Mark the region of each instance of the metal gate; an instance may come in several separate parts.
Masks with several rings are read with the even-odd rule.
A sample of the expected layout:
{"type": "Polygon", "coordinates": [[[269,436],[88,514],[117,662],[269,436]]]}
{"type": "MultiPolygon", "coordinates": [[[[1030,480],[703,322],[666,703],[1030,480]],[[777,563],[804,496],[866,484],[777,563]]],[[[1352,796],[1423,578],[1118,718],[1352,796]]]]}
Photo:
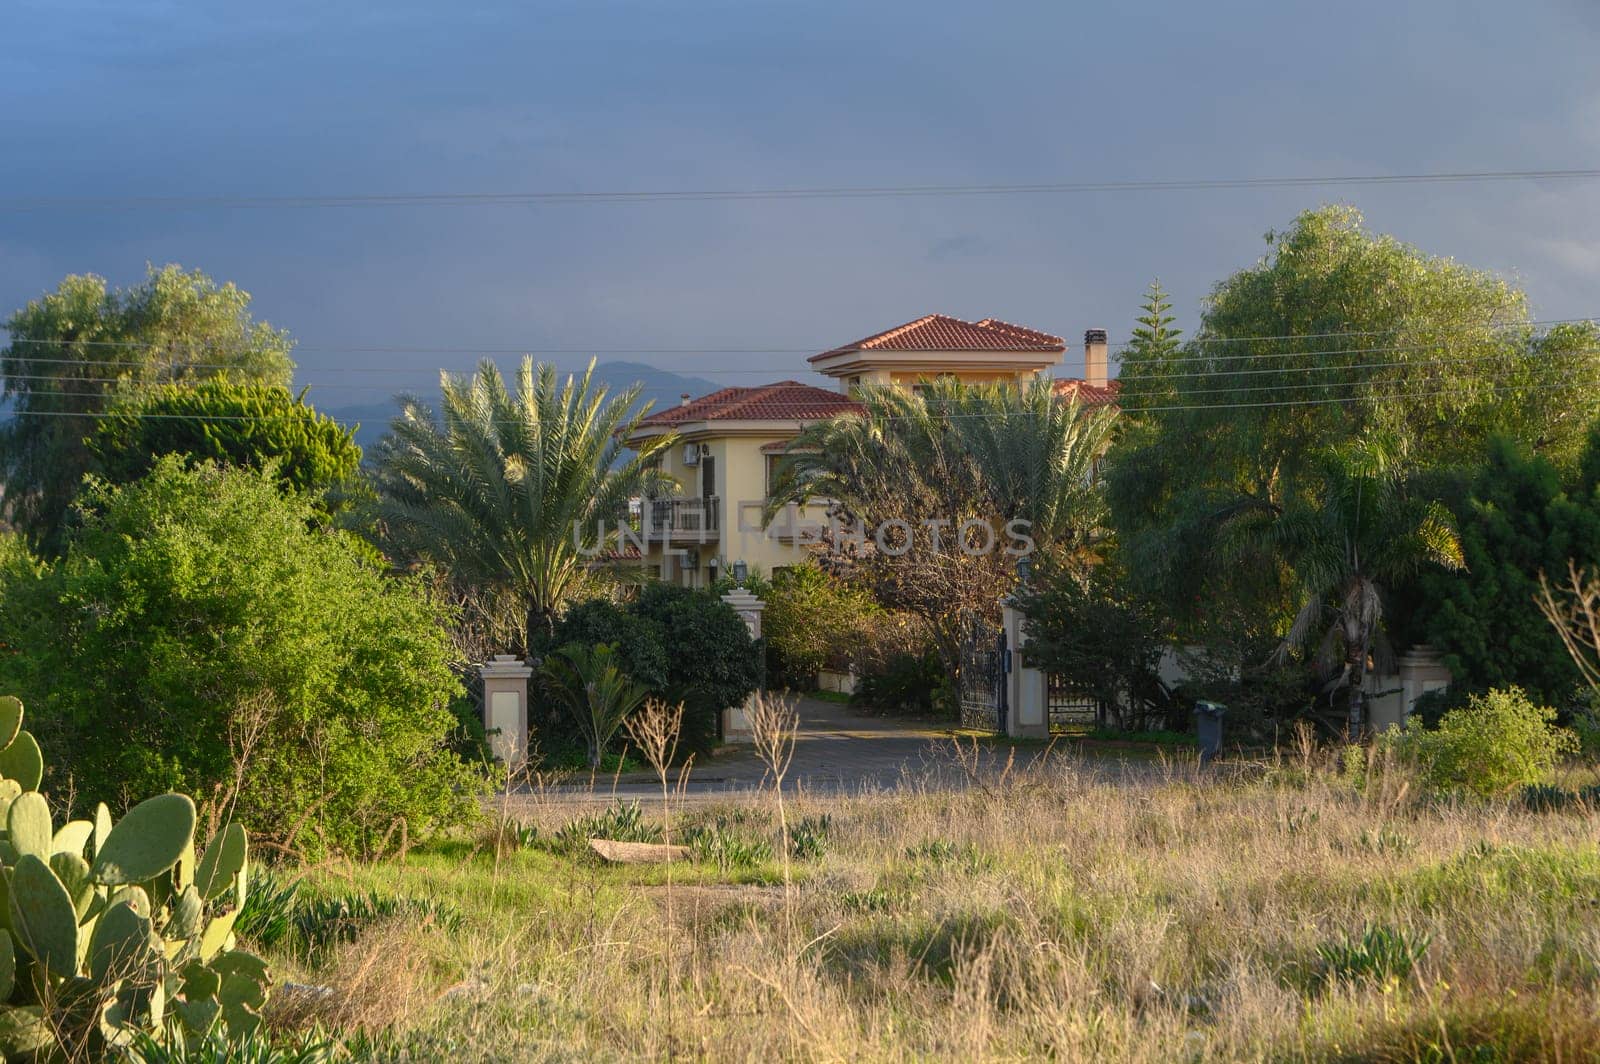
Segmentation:
{"type": "Polygon", "coordinates": [[[1105,726],[1105,706],[1098,697],[1093,694],[1071,687],[1064,678],[1053,673],[1046,676],[1046,698],[1049,729],[1052,733],[1073,732],[1105,726]]]}
{"type": "Polygon", "coordinates": [[[961,724],[965,727],[1001,732],[1005,730],[1007,706],[1005,678],[1009,661],[1004,629],[973,615],[968,621],[961,646],[959,691],[961,724]]]}

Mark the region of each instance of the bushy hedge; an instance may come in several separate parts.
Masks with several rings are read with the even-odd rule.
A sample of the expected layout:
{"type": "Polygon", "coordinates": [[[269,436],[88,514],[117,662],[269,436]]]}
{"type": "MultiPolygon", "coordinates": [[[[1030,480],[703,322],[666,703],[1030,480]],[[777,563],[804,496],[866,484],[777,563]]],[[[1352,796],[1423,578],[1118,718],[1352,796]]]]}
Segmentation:
{"type": "Polygon", "coordinates": [[[1562,757],[1577,750],[1577,738],[1568,730],[1555,726],[1556,710],[1534,704],[1520,688],[1511,687],[1471,696],[1465,707],[1447,711],[1433,729],[1414,723],[1397,733],[1388,733],[1385,739],[1403,759],[1416,766],[1429,786],[1442,791],[1468,791],[1486,797],[1505,794],[1521,786],[1543,782],[1562,757]]]}
{"type": "Polygon", "coordinates": [[[870,595],[827,574],[811,560],[776,571],[764,593],[763,629],[774,674],[771,683],[807,691],[815,685],[818,671],[828,668],[846,672],[856,668],[870,623],[883,612],[870,595]]]}
{"type": "Polygon", "coordinates": [[[0,688],[17,691],[32,707],[40,736],[56,754],[56,790],[121,807],[130,797],[172,790],[193,793],[205,816],[234,816],[255,835],[308,854],[333,850],[361,854],[469,817],[474,809],[475,774],[446,748],[455,722],[449,705],[460,689],[450,669],[449,609],[418,579],[385,576],[364,544],[344,533],[313,529],[311,502],[284,494],[271,474],[203,464],[190,468],[171,456],[157,463],[148,477],[124,487],[91,487],[85,498],[86,517],[59,563],[0,565],[0,616],[7,652],[0,655],[0,688]]]}
{"type": "MultiPolygon", "coordinates": [[[[710,592],[661,583],[646,584],[631,601],[621,603],[600,599],[574,604],[560,620],[545,648],[546,652],[574,644],[613,644],[630,678],[649,687],[653,694],[670,702],[684,702],[685,710],[680,747],[685,753],[707,751],[718,741],[721,710],[740,703],[762,683],[762,651],[736,612],[710,592]]],[[[546,754],[575,743],[575,729],[556,701],[546,691],[535,719],[546,754]]]]}

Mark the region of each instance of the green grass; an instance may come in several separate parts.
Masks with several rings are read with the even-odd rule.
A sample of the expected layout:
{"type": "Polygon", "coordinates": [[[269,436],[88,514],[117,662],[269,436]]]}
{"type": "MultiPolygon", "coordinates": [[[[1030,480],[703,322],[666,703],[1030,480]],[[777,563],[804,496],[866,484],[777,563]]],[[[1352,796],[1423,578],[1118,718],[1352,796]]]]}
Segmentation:
{"type": "MultiPolygon", "coordinates": [[[[1536,813],[1521,802],[1443,801],[1421,796],[1400,777],[1373,776],[1359,790],[1324,761],[1246,781],[1202,776],[1176,758],[1103,778],[1090,760],[1019,770],[1005,782],[954,792],[906,790],[865,797],[791,798],[784,809],[792,838],[787,867],[770,794],[675,809],[670,837],[691,846],[691,859],[669,865],[606,865],[580,845],[549,846],[572,823],[665,838],[658,803],[614,811],[530,799],[519,808],[532,845],[496,848],[484,837],[427,844],[399,861],[305,871],[309,895],[425,899],[460,916],[450,928],[399,915],[391,925],[363,925],[311,959],[282,946],[267,950],[286,980],[336,987],[365,971],[375,1040],[391,1060],[808,1059],[844,1060],[1105,1059],[1142,1061],[1590,1059],[1600,1039],[1600,819],[1581,805],[1536,813]]],[[[324,1014],[332,1038],[349,1038],[353,1023],[324,1014]]]]}
{"type": "Polygon", "coordinates": [[[1194,747],[1198,745],[1197,737],[1194,733],[1165,730],[1129,732],[1108,728],[1093,728],[1083,734],[1083,738],[1099,742],[1110,742],[1127,743],[1168,747],[1194,747]]]}

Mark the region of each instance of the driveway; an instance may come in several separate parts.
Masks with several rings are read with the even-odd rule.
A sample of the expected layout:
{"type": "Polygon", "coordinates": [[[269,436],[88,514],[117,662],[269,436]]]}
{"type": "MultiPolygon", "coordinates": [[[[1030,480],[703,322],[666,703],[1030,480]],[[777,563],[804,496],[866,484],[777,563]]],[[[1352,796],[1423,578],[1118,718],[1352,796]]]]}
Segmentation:
{"type": "MultiPolygon", "coordinates": [[[[996,775],[1003,770],[1010,747],[979,743],[974,754],[971,739],[963,740],[965,762],[955,754],[954,733],[948,725],[860,715],[848,706],[803,696],[799,705],[800,721],[793,759],[784,782],[786,790],[833,794],[848,794],[889,788],[904,783],[943,788],[967,785],[973,775],[996,775]]],[[[757,790],[766,784],[767,770],[748,746],[729,746],[705,761],[697,761],[686,783],[685,798],[704,800],[757,790]]],[[[538,797],[559,803],[643,799],[659,794],[659,784],[652,772],[630,772],[616,778],[608,777],[544,789],[538,797]]],[[[1043,746],[1018,748],[1015,759],[1020,766],[1045,754],[1043,746]]]]}

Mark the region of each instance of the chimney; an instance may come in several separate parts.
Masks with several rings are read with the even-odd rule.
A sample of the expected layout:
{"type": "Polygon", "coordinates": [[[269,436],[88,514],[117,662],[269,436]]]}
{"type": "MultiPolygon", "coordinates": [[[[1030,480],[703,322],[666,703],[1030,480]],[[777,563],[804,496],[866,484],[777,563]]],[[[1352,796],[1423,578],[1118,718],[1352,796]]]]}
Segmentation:
{"type": "Polygon", "coordinates": [[[690,393],[686,392],[680,394],[680,406],[687,406],[690,402],[690,393]]]}
{"type": "Polygon", "coordinates": [[[1087,329],[1084,335],[1084,379],[1086,384],[1092,387],[1105,387],[1108,382],[1108,350],[1107,333],[1105,329],[1087,329]]]}

